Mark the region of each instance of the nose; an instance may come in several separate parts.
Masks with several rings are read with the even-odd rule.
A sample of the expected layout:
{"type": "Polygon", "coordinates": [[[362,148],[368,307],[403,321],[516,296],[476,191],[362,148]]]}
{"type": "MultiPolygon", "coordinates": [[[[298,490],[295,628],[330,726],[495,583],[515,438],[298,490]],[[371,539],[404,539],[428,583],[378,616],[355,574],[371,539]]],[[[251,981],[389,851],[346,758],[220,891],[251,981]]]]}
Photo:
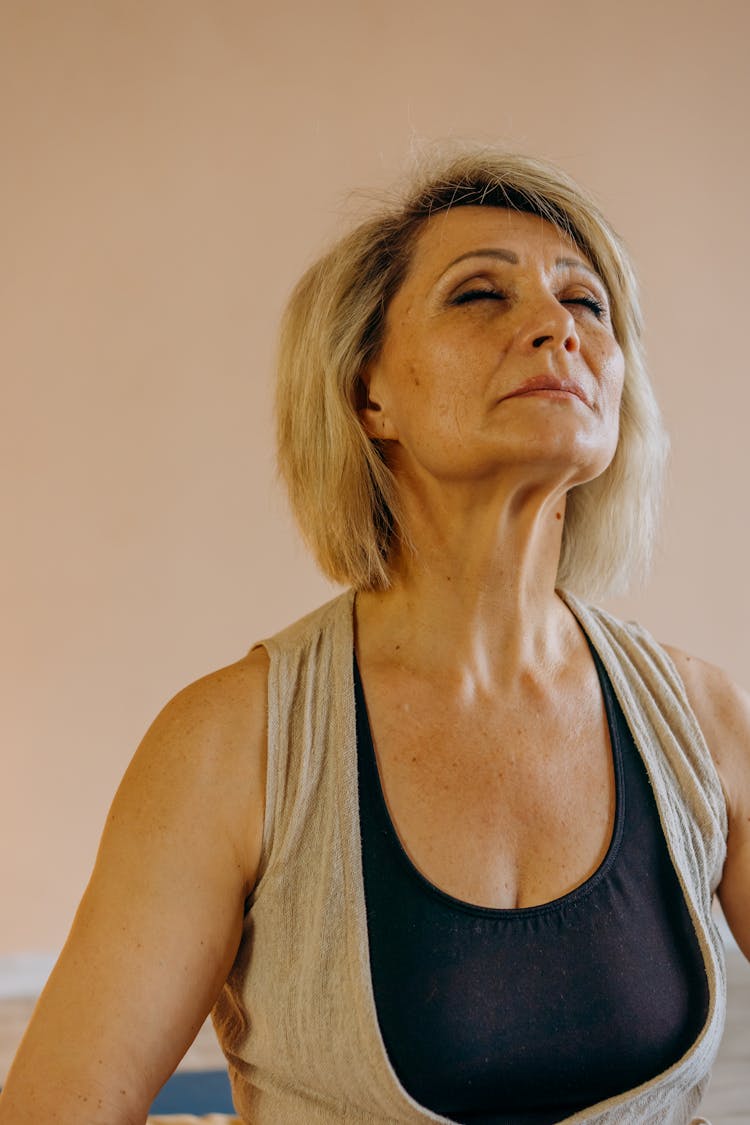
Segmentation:
{"type": "MultiPolygon", "coordinates": [[[[550,343],[554,344],[555,340],[555,336],[551,334],[547,335],[541,335],[534,338],[532,342],[532,348],[542,348],[546,343],[550,343]]],[[[566,336],[563,342],[564,350],[569,351],[578,350],[577,339],[577,335],[574,330],[572,333],[566,336]]]]}
{"type": "Polygon", "coordinates": [[[552,350],[561,349],[571,352],[580,350],[580,340],[578,335],[576,322],[570,311],[550,294],[534,302],[533,308],[529,308],[521,333],[523,346],[537,350],[547,347],[552,350]]]}

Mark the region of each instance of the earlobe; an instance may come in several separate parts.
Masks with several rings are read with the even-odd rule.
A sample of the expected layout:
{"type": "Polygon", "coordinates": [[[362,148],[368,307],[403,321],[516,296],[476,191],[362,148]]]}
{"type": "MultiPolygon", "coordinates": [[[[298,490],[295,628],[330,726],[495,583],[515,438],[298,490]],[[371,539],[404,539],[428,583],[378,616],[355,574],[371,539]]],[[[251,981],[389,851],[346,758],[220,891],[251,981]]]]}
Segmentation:
{"type": "Polygon", "coordinates": [[[396,432],[381,401],[374,391],[371,371],[365,371],[360,375],[357,391],[357,408],[360,419],[367,435],[374,440],[396,440],[397,436],[396,432]]]}

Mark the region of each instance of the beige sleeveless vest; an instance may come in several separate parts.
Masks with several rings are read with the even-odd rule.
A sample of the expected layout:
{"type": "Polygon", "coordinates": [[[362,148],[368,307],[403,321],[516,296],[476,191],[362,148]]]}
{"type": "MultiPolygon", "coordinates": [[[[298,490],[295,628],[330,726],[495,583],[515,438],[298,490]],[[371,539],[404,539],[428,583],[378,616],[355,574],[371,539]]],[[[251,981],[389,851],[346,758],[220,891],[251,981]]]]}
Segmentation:
{"type": "MultiPolygon", "coordinates": [[[[360,846],[353,674],[353,593],[347,592],[264,643],[270,659],[267,804],[261,865],[238,956],[212,1016],[229,1064],[236,1107],[243,1120],[254,1125],[312,1125],[444,1122],[449,1120],[419,1105],[401,1086],[389,1062],[379,1030],[371,982],[360,846]]],[[[680,1061],[642,1086],[566,1118],[566,1125],[585,1121],[599,1125],[687,1125],[697,1108],[720,1042],[726,1008],[723,946],[711,914],[711,897],[720,877],[725,854],[726,809],[719,781],[676,669],[667,655],[644,631],[563,595],[604,663],[650,776],[668,844],[703,954],[710,995],[708,1019],[697,1041],[680,1061]]]]}

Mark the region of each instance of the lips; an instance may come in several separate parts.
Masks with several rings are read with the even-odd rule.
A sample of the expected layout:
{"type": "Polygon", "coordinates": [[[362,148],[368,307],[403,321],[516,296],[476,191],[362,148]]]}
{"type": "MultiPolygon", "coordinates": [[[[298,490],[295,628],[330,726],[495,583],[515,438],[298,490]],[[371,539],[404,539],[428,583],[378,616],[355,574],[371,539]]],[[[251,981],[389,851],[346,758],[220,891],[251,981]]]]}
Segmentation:
{"type": "Polygon", "coordinates": [[[567,393],[579,398],[585,405],[592,407],[589,399],[581,386],[573,380],[565,378],[561,379],[551,374],[543,374],[531,378],[513,391],[503,397],[503,399],[546,391],[567,393]]]}

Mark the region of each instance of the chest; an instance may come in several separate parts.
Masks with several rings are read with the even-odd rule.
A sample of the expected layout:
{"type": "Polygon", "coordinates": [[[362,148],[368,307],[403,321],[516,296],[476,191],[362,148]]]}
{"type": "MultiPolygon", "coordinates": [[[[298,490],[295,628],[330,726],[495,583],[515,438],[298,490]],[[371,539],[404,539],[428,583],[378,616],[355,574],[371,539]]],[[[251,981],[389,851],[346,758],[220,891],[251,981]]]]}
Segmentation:
{"type": "Polygon", "coordinates": [[[579,695],[542,698],[537,695],[458,702],[412,680],[399,685],[373,674],[364,680],[367,713],[381,790],[394,828],[410,860],[425,878],[455,898],[496,909],[535,905],[558,898],[586,880],[600,866],[611,841],[616,807],[615,775],[606,711],[595,675],[579,695]]]}

